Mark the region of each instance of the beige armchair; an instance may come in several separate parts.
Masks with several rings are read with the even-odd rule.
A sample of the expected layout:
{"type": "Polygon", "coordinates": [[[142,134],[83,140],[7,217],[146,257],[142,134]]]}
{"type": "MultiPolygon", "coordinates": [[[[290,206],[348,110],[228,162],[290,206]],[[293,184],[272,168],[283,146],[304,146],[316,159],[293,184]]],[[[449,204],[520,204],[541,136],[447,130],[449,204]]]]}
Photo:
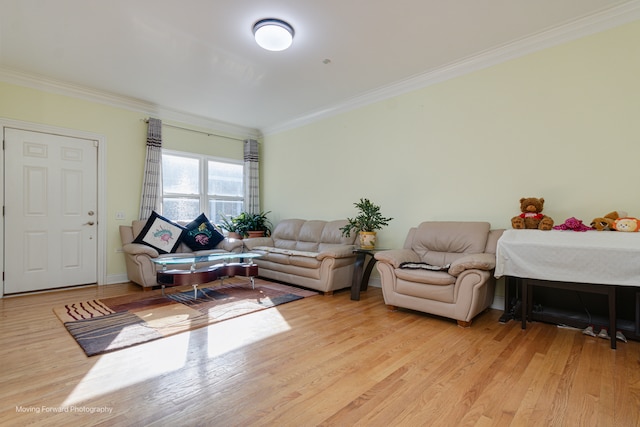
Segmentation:
{"type": "Polygon", "coordinates": [[[400,307],[424,312],[457,320],[459,326],[470,327],[473,318],[490,306],[494,298],[495,280],[493,274],[497,241],[504,230],[491,230],[489,222],[423,222],[419,226],[410,229],[405,241],[403,249],[382,251],[375,254],[377,268],[380,274],[384,300],[391,310],[400,307]]]}
{"type": "Polygon", "coordinates": [[[176,253],[162,255],[155,249],[149,246],[132,242],[141,231],[147,221],[134,220],[131,226],[119,226],[122,248],[124,254],[128,278],[132,282],[142,286],[144,290],[148,290],[157,285],[156,274],[157,266],[150,259],[168,256],[183,256],[187,257],[197,255],[203,255],[211,253],[217,253],[228,252],[241,253],[243,250],[243,244],[242,240],[230,239],[226,238],[218,244],[216,248],[212,250],[194,252],[182,242],[178,247],[176,253]]]}

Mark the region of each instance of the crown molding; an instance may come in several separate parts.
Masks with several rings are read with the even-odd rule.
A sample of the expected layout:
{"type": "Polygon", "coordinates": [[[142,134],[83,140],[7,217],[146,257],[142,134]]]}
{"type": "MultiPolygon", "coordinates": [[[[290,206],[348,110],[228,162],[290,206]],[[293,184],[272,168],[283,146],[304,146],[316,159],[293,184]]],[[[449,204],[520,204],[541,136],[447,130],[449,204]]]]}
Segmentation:
{"type": "Polygon", "coordinates": [[[410,92],[541,50],[631,22],[640,19],[640,0],[633,0],[623,4],[515,41],[463,59],[356,96],[339,103],[315,110],[281,123],[258,130],[180,111],[164,106],[157,105],[131,97],[123,96],[63,82],[35,74],[29,74],[9,68],[0,66],[0,80],[8,83],[81,99],[139,112],[163,119],[214,130],[220,133],[257,139],[267,135],[281,132],[306,125],[327,118],[410,92]]]}
{"type": "Polygon", "coordinates": [[[561,26],[552,28],[504,45],[499,46],[438,68],[374,90],[346,100],[344,102],[313,111],[309,113],[279,124],[263,128],[261,133],[266,136],[310,124],[319,120],[343,113],[410,92],[513,59],[583,37],[635,21],[640,19],[640,0],[634,0],[622,5],[605,10],[571,22],[561,26]]]}
{"type": "Polygon", "coordinates": [[[219,133],[227,134],[244,138],[248,137],[257,139],[262,136],[258,130],[183,112],[163,106],[157,105],[131,97],[116,95],[111,93],[60,81],[39,75],[26,73],[6,67],[0,66],[0,81],[15,85],[22,86],[102,104],[134,111],[163,119],[214,130],[219,133]]]}

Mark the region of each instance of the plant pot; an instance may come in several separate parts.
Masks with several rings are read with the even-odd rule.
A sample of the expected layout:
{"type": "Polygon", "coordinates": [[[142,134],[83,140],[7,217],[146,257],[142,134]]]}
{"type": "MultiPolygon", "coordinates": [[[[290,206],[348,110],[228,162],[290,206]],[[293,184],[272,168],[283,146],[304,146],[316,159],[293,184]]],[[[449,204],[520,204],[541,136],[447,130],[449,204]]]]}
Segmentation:
{"type": "Polygon", "coordinates": [[[255,230],[257,231],[247,231],[248,235],[248,238],[264,237],[265,235],[265,231],[263,230],[259,231],[255,230]]]}
{"type": "Polygon", "coordinates": [[[236,239],[241,240],[243,236],[236,232],[228,232],[228,238],[231,239],[236,239]]]}
{"type": "Polygon", "coordinates": [[[370,232],[360,231],[359,234],[359,238],[360,248],[365,249],[373,249],[375,248],[376,240],[376,232],[370,232]]]}

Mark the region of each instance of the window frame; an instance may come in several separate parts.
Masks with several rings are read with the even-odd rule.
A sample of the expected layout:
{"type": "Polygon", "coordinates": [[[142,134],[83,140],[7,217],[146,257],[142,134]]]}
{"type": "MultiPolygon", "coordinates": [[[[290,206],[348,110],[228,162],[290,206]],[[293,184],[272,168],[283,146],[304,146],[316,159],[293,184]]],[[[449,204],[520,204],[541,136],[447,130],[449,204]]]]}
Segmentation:
{"type": "Polygon", "coordinates": [[[164,188],[164,181],[162,187],[162,197],[161,210],[164,211],[164,202],[165,198],[198,199],[200,208],[198,212],[203,212],[213,223],[217,213],[209,211],[210,201],[222,201],[241,202],[243,211],[245,202],[244,169],[245,165],[243,160],[219,157],[203,154],[166,149],[163,148],[161,154],[161,162],[163,162],[165,154],[170,156],[194,159],[198,160],[199,166],[198,180],[200,193],[167,193],[164,188]],[[209,190],[208,169],[210,161],[214,162],[238,165],[242,167],[242,197],[233,196],[210,195],[209,190]]]}

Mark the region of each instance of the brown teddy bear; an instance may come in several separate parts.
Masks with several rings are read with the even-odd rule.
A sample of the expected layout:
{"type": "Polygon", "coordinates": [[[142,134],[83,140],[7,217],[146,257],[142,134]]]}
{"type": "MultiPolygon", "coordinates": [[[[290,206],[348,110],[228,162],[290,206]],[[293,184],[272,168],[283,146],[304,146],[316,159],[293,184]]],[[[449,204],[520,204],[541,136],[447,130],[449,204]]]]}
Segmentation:
{"type": "Polygon", "coordinates": [[[615,220],[622,217],[626,217],[628,213],[621,211],[614,211],[607,214],[603,217],[594,218],[590,225],[593,228],[598,231],[610,230],[614,230],[613,224],[615,220]]]}
{"type": "Polygon", "coordinates": [[[520,206],[521,214],[511,219],[513,229],[528,229],[551,230],[553,227],[554,223],[553,219],[546,215],[542,214],[544,203],[544,198],[520,198],[520,206]]]}

